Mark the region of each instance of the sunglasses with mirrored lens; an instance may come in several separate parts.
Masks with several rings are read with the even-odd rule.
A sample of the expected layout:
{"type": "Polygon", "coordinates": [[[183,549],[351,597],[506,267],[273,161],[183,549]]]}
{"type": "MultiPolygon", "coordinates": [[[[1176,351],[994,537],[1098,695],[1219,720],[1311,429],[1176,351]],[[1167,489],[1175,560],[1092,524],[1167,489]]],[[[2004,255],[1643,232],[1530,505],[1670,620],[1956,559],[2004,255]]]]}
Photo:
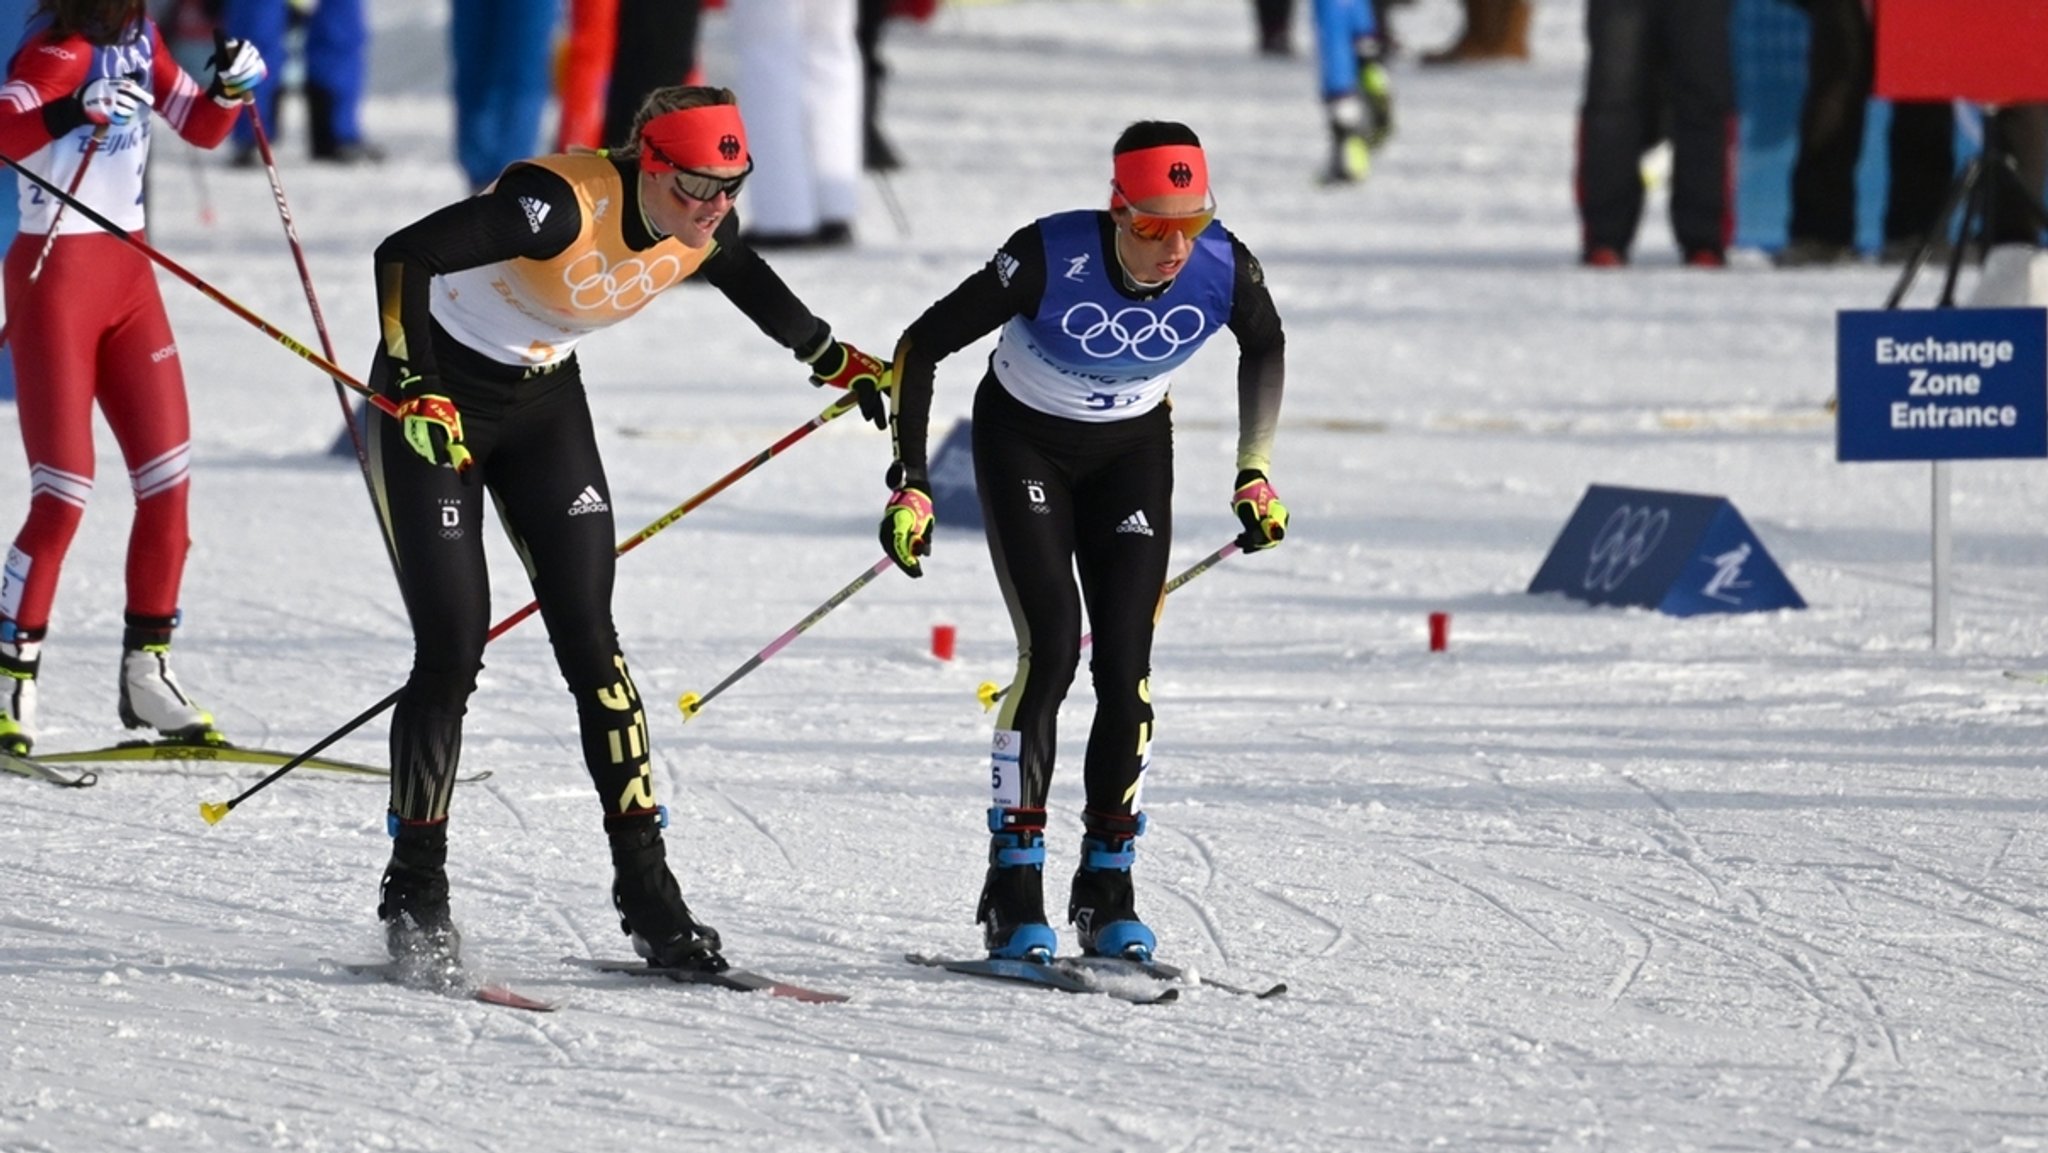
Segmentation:
{"type": "Polygon", "coordinates": [[[735,176],[720,177],[689,169],[678,169],[673,176],[673,187],[678,194],[694,201],[709,202],[722,193],[730,199],[736,198],[753,170],[753,162],[750,157],[745,170],[735,176]]]}
{"type": "Polygon", "coordinates": [[[1131,232],[1140,239],[1155,242],[1164,240],[1176,232],[1192,242],[1214,221],[1215,210],[1211,208],[1192,214],[1151,214],[1132,209],[1130,219],[1131,232]]]}
{"type": "Polygon", "coordinates": [[[1131,233],[1139,239],[1151,242],[1162,241],[1177,232],[1191,242],[1209,226],[1216,214],[1216,204],[1212,193],[1206,196],[1206,205],[1197,212],[1169,214],[1146,212],[1136,207],[1117,185],[1112,181],[1113,203],[1129,212],[1131,233]]]}

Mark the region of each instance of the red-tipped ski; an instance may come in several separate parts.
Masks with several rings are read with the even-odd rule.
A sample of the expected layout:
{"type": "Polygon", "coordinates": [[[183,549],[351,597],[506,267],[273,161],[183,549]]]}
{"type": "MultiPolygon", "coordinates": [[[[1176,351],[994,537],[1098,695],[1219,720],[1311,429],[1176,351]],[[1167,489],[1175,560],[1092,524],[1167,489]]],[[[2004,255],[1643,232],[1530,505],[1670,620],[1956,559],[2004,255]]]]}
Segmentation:
{"type": "Polygon", "coordinates": [[[366,962],[346,962],[323,959],[322,964],[335,966],[355,975],[375,977],[387,983],[414,990],[532,1012],[553,1012],[558,1008],[555,1004],[519,993],[501,984],[474,982],[459,966],[454,973],[437,973],[432,981],[422,981],[409,976],[396,961],[366,962]]]}

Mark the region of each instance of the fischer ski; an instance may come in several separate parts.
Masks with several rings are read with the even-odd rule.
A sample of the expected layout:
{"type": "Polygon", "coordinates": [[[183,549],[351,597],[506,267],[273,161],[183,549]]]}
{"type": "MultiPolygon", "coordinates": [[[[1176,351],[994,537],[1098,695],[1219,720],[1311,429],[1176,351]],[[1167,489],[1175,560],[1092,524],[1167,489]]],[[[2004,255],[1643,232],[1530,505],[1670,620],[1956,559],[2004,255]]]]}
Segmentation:
{"type": "Polygon", "coordinates": [[[963,975],[1014,982],[1075,994],[1100,994],[1134,1004],[1145,1005],[1169,1003],[1178,1000],[1180,989],[1139,974],[1151,988],[1137,987],[1133,982],[1105,983],[1099,978],[1103,975],[1059,963],[1043,963],[1014,959],[993,958],[957,959],[909,953],[904,958],[912,963],[963,975]]]}
{"type": "Polygon", "coordinates": [[[1139,975],[1185,988],[1212,988],[1221,992],[1260,999],[1268,999],[1282,995],[1289,990],[1285,982],[1276,982],[1262,988],[1243,986],[1216,980],[1200,974],[1191,974],[1179,967],[1156,961],[1138,961],[1122,957],[1096,956],[1057,957],[1053,965],[1066,969],[1085,972],[1092,971],[1114,975],[1139,975]]]}
{"type": "MultiPolygon", "coordinates": [[[[156,740],[132,740],[105,747],[43,754],[36,759],[53,764],[130,762],[135,761],[199,761],[237,763],[276,767],[292,761],[298,754],[285,751],[220,743],[165,738],[156,740]]],[[[349,775],[389,777],[389,769],[369,764],[313,756],[301,762],[300,767],[349,775]]],[[[471,783],[490,777],[490,770],[457,777],[460,782],[471,783]]]]}
{"type": "Polygon", "coordinates": [[[403,988],[532,1012],[554,1012],[557,1007],[554,1003],[526,996],[501,984],[478,982],[458,963],[450,968],[427,970],[403,965],[396,961],[366,962],[346,962],[323,958],[321,964],[337,967],[355,975],[372,977],[403,988]]]}
{"type": "Polygon", "coordinates": [[[806,1003],[842,1003],[851,1000],[848,995],[805,987],[744,969],[730,968],[715,972],[692,969],[655,967],[640,959],[622,960],[596,959],[572,956],[564,958],[565,963],[603,973],[619,974],[642,978],[665,978],[676,983],[705,985],[740,992],[761,992],[806,1003]]]}
{"type": "Polygon", "coordinates": [[[43,759],[26,757],[0,750],[0,769],[25,777],[68,788],[90,787],[98,782],[97,772],[87,771],[74,774],[63,771],[44,763],[43,759]]]}

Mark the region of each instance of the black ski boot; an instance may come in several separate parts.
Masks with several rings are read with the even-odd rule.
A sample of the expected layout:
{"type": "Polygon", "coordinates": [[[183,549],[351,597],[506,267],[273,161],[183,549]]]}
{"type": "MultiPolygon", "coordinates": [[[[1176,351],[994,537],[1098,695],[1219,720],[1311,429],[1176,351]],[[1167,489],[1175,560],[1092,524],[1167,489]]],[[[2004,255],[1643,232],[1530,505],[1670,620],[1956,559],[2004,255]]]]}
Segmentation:
{"type": "Polygon", "coordinates": [[[1082,862],[1074,877],[1068,919],[1076,926],[1084,954],[1120,957],[1138,961],[1150,961],[1157,944],[1154,932],[1137,917],[1131,871],[1135,861],[1135,838],[1142,834],[1146,823],[1143,814],[1103,814],[1090,811],[1084,813],[1085,833],[1082,845],[1082,862]]]}
{"type": "Polygon", "coordinates": [[[450,980],[459,973],[461,937],[452,920],[446,874],[447,828],[445,820],[425,824],[403,823],[394,814],[391,819],[393,842],[392,856],[382,879],[377,914],[385,927],[388,952],[410,983],[431,983],[450,980]]]}
{"type": "Polygon", "coordinates": [[[729,967],[720,952],[721,940],[715,929],[695,921],[666,862],[662,826],[665,822],[665,809],[605,818],[615,870],[612,900],[621,918],[621,929],[631,937],[636,952],[653,966],[717,973],[729,967]]]}
{"type": "Polygon", "coordinates": [[[1057,950],[1057,934],[1046,922],[1042,889],[1044,861],[1044,809],[991,809],[987,812],[991,834],[988,869],[975,920],[984,927],[984,939],[990,958],[1049,962],[1057,950]]]}

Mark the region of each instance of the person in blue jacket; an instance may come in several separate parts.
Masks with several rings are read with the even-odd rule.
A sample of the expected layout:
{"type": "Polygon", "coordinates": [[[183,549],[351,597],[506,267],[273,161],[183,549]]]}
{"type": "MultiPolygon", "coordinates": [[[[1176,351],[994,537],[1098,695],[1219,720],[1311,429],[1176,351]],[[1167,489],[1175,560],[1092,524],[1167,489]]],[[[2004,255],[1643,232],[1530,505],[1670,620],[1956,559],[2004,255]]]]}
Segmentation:
{"type": "MultiPolygon", "coordinates": [[[[359,113],[367,81],[368,33],[363,0],[245,0],[220,0],[219,23],[255,45],[265,59],[279,62],[257,92],[257,105],[273,145],[278,141],[280,125],[278,111],[287,33],[295,9],[303,13],[304,92],[307,103],[311,158],[343,165],[381,160],[381,152],[364,140],[359,113]]],[[[254,163],[254,131],[247,117],[238,122],[233,132],[237,163],[254,163]]]]}
{"type": "Polygon", "coordinates": [[[538,146],[543,109],[551,93],[550,63],[554,33],[561,16],[561,0],[455,0],[450,25],[450,42],[453,58],[457,157],[473,191],[481,191],[512,164],[527,159],[538,146]]]}
{"type": "Polygon", "coordinates": [[[1370,0],[1314,0],[1319,85],[1332,138],[1331,160],[1323,178],[1328,183],[1349,183],[1361,180],[1369,173],[1371,152],[1381,146],[1393,132],[1393,105],[1390,79],[1384,62],[1385,52],[1378,17],[1370,0]]]}
{"type": "Polygon", "coordinates": [[[1237,472],[1231,504],[1243,525],[1240,547],[1263,550],[1284,538],[1289,514],[1266,477],[1285,377],[1282,325],[1257,258],[1216,220],[1205,155],[1195,132],[1177,121],[1141,121],[1128,127],[1116,142],[1108,208],[1048,215],[1015,232],[984,266],[924,312],[902,335],[896,349],[896,460],[880,536],[891,559],[919,577],[934,531],[926,438],[937,363],[994,330],[1002,331],[975,396],[972,426],[976,481],[995,572],[1017,632],[1018,669],[998,715],[992,750],[989,865],[976,917],[992,957],[1047,961],[1058,949],[1043,902],[1046,806],[1053,771],[1058,710],[1077,672],[1086,604],[1096,709],[1086,752],[1082,852],[1067,911],[1086,953],[1148,960],[1157,942],[1134,908],[1135,841],[1147,825],[1139,800],[1154,723],[1149,677],[1154,625],[1161,606],[1172,537],[1174,462],[1169,391],[1174,371],[1226,327],[1239,347],[1237,472]]]}

